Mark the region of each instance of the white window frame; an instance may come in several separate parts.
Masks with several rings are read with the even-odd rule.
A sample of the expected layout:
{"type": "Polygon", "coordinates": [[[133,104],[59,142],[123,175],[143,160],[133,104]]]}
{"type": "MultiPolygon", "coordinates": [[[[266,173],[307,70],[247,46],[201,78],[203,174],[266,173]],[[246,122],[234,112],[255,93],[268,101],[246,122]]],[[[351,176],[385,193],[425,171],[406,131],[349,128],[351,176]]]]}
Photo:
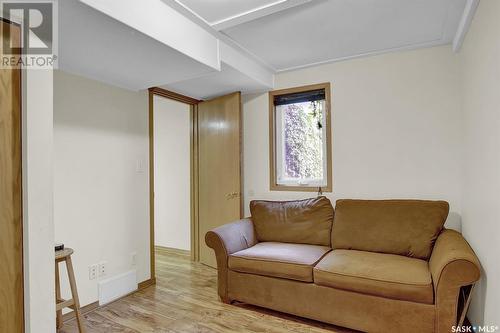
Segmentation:
{"type": "MultiPolygon", "coordinates": [[[[313,178],[301,179],[299,180],[295,178],[286,178],[283,176],[285,173],[285,164],[286,152],[284,146],[285,137],[284,128],[284,122],[285,120],[281,111],[281,107],[275,107],[276,125],[276,181],[277,185],[292,186],[302,186],[325,187],[328,185],[327,174],[327,146],[326,141],[327,135],[326,126],[322,126],[322,167],[323,177],[320,179],[313,178]]],[[[326,124],[327,120],[326,109],[326,100],[322,100],[322,124],[326,124]]]]}
{"type": "Polygon", "coordinates": [[[273,191],[312,191],[332,192],[332,164],[331,157],[332,153],[331,144],[331,90],[330,83],[325,83],[314,85],[273,91],[269,93],[270,130],[270,189],[273,191]],[[276,96],[308,91],[325,89],[325,98],[323,106],[322,138],[323,142],[322,146],[323,175],[323,179],[307,179],[303,180],[291,179],[284,179],[282,176],[284,173],[285,150],[283,146],[284,140],[284,120],[281,113],[276,112],[278,111],[274,104],[274,97],[276,96]]]}

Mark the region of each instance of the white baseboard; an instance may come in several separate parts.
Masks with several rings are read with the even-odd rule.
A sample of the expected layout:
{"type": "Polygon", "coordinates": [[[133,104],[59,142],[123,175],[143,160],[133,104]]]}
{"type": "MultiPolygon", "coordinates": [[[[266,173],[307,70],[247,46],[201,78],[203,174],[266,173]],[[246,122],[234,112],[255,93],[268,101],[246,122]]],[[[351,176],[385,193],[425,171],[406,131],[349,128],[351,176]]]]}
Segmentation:
{"type": "Polygon", "coordinates": [[[137,278],[137,270],[132,270],[127,272],[120,274],[105,280],[99,281],[98,285],[99,305],[101,306],[109,303],[124,296],[129,294],[138,289],[137,278]]]}

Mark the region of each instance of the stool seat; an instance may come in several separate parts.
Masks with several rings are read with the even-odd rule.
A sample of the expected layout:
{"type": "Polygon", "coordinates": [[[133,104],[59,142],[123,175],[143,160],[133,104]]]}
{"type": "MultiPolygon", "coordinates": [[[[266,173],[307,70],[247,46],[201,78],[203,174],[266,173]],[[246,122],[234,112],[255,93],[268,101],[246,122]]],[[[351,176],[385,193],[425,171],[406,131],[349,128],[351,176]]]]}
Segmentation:
{"type": "Polygon", "coordinates": [[[78,326],[79,332],[84,333],[85,331],[80,310],[79,298],[78,296],[71,256],[74,252],[72,248],[67,248],[55,252],[55,278],[56,300],[56,315],[57,329],[61,328],[63,324],[62,317],[62,308],[70,308],[74,310],[78,326]],[[65,261],[68,275],[72,298],[67,300],[61,298],[59,270],[59,263],[65,261]]]}
{"type": "Polygon", "coordinates": [[[57,261],[61,261],[65,259],[67,257],[73,254],[74,253],[73,249],[69,248],[65,248],[62,250],[56,251],[55,254],[55,260],[57,261]]]}

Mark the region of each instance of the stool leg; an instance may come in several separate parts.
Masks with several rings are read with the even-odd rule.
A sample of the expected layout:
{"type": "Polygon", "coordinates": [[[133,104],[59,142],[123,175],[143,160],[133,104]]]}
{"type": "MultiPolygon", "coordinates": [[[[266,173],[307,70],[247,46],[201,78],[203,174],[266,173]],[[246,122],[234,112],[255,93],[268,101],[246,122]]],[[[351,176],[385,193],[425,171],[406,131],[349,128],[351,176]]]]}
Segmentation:
{"type": "MultiPolygon", "coordinates": [[[[55,286],[56,298],[56,302],[57,304],[57,300],[61,299],[60,281],[59,270],[59,264],[57,261],[55,264],[55,286]]],[[[61,328],[63,323],[62,316],[62,310],[58,310],[56,316],[57,329],[61,328]]]]}
{"type": "Polygon", "coordinates": [[[85,331],[80,311],[80,306],[78,294],[76,284],[73,268],[72,263],[71,256],[66,257],[66,263],[69,280],[72,296],[74,303],[74,309],[76,317],[79,330],[80,333],[84,333],[85,331]]]}

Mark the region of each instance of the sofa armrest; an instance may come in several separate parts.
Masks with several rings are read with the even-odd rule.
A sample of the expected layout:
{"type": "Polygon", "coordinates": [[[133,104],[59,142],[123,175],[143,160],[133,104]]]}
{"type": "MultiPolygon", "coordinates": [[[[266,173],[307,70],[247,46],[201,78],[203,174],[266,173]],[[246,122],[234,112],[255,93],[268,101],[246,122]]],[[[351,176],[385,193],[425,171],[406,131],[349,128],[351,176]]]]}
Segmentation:
{"type": "Polygon", "coordinates": [[[215,253],[217,263],[218,279],[218,292],[222,301],[226,303],[230,301],[227,296],[227,285],[228,263],[228,258],[230,254],[249,248],[257,243],[253,223],[249,217],[241,220],[224,225],[207,232],[205,236],[205,241],[208,247],[212,248],[215,253]]]}
{"type": "Polygon", "coordinates": [[[442,231],[437,240],[430,258],[429,265],[434,287],[436,311],[436,332],[450,332],[452,326],[457,324],[458,308],[460,288],[466,286],[472,285],[480,279],[480,264],[478,259],[472,249],[460,233],[453,230],[446,230],[442,231]]]}

